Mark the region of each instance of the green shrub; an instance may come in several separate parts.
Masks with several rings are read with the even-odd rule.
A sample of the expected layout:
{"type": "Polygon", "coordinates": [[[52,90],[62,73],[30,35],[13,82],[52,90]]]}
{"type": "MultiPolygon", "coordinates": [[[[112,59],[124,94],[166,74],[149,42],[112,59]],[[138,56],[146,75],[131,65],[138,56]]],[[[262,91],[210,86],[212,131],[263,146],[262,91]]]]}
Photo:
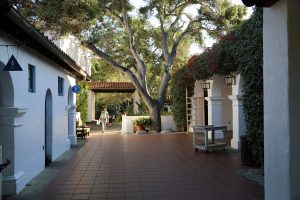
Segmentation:
{"type": "Polygon", "coordinates": [[[195,80],[194,80],[190,70],[187,66],[183,66],[182,68],[176,70],[174,73],[170,82],[170,91],[172,96],[172,100],[171,107],[173,118],[178,131],[182,131],[186,130],[186,89],[188,92],[188,96],[192,96],[193,94],[194,88],[194,84],[195,80]]]}
{"type": "Polygon", "coordinates": [[[79,87],[80,85],[80,91],[77,95],[77,103],[76,101],[77,109],[76,107],[77,112],[81,112],[80,113],[81,120],[83,124],[86,124],[88,112],[88,86],[86,82],[83,81],[78,83],[79,87]]]}
{"type": "Polygon", "coordinates": [[[150,128],[152,122],[150,118],[151,117],[141,117],[139,118],[138,118],[132,121],[133,125],[137,125],[144,126],[146,128],[150,128]]]}

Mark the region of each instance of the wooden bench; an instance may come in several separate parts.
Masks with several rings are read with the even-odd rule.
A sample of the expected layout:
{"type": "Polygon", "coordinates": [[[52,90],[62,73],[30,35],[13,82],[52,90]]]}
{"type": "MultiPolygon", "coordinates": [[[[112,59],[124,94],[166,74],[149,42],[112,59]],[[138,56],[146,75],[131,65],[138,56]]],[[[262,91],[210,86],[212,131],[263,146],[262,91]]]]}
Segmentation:
{"type": "Polygon", "coordinates": [[[86,126],[78,126],[80,127],[76,127],[76,133],[77,137],[82,137],[80,138],[85,139],[88,135],[89,137],[90,129],[90,128],[86,126]]]}

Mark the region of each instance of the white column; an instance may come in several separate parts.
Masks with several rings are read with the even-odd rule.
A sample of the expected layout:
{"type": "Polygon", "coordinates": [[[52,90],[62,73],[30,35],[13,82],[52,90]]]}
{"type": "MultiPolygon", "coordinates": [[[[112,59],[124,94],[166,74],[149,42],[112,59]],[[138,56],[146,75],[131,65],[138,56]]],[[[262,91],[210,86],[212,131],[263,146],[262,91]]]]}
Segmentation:
{"type": "Polygon", "coordinates": [[[300,116],[300,94],[299,90],[300,80],[300,14],[299,10],[300,6],[300,0],[280,0],[269,8],[264,8],[264,29],[263,34],[264,52],[264,72],[264,147],[264,154],[265,158],[264,162],[265,178],[265,200],[289,200],[300,199],[300,147],[299,143],[300,139],[300,128],[299,124],[300,116]]]}
{"type": "MultiPolygon", "coordinates": [[[[218,126],[222,125],[222,102],[224,98],[222,97],[207,97],[205,98],[208,102],[208,125],[211,125],[218,126]]],[[[215,137],[216,139],[220,139],[224,138],[224,135],[222,131],[220,130],[216,131],[215,132],[215,137]]],[[[209,137],[211,137],[210,135],[209,137]]]]}
{"type": "Polygon", "coordinates": [[[233,129],[233,137],[231,141],[231,147],[235,149],[240,149],[240,137],[245,134],[245,121],[243,109],[243,97],[238,95],[232,95],[227,97],[232,101],[232,111],[233,117],[232,121],[233,129]]]}
{"type": "Polygon", "coordinates": [[[68,116],[69,114],[68,119],[69,121],[68,126],[69,124],[68,131],[68,137],[70,141],[70,144],[73,145],[77,144],[76,127],[76,105],[70,105],[69,109],[68,110],[68,116]]]}
{"type": "Polygon", "coordinates": [[[21,117],[26,111],[26,109],[23,109],[11,107],[0,107],[0,131],[1,135],[0,140],[0,145],[2,145],[2,159],[9,159],[12,163],[4,169],[2,173],[2,183],[3,195],[16,194],[24,187],[24,182],[23,184],[22,179],[25,174],[22,170],[16,172],[15,162],[16,164],[15,155],[15,136],[16,132],[21,130],[22,124],[23,126],[21,117]]]}
{"type": "Polygon", "coordinates": [[[140,98],[140,97],[137,91],[136,90],[133,94],[133,110],[134,114],[135,114],[139,113],[139,109],[138,104],[140,104],[141,103],[140,98]]]}
{"type": "Polygon", "coordinates": [[[88,90],[88,113],[87,122],[92,122],[95,118],[95,94],[92,90],[88,90]]]}
{"type": "Polygon", "coordinates": [[[193,107],[192,111],[193,117],[193,118],[195,125],[205,125],[205,119],[204,102],[204,93],[202,87],[201,89],[200,81],[195,81],[194,94],[192,99],[193,103],[192,105],[193,107]]]}

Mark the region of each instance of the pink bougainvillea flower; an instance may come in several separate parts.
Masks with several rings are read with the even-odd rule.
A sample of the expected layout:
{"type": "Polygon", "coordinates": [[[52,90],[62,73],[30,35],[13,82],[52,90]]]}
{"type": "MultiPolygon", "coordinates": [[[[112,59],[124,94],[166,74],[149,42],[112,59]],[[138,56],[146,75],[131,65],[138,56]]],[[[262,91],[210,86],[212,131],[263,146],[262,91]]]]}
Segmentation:
{"type": "Polygon", "coordinates": [[[188,67],[192,67],[192,66],[194,62],[198,57],[198,55],[194,55],[191,57],[190,58],[188,61],[188,67]]]}

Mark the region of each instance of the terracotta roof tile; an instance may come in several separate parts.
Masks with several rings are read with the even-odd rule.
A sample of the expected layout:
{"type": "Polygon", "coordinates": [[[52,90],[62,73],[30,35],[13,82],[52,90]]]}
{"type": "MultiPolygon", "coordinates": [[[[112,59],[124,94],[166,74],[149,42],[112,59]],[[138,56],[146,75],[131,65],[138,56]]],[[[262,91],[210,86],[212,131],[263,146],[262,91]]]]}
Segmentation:
{"type": "Polygon", "coordinates": [[[135,89],[134,85],[130,82],[88,82],[89,89],[92,90],[115,90],[135,90],[135,89]]]}

